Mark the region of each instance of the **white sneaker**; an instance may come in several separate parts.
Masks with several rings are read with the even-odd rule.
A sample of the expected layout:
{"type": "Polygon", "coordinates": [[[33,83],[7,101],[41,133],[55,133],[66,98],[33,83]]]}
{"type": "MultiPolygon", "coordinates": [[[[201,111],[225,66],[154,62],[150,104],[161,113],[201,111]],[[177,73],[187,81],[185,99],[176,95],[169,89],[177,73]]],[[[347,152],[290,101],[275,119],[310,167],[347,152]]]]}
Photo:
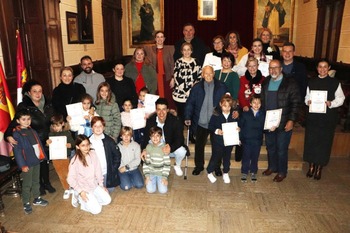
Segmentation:
{"type": "Polygon", "coordinates": [[[174,167],[175,172],[177,176],[182,176],[183,174],[183,172],[180,166],[176,165],[174,167]]]}
{"type": "Polygon", "coordinates": [[[211,183],[215,183],[217,179],[215,177],[212,173],[209,173],[207,176],[211,183]]]}
{"type": "Polygon", "coordinates": [[[79,206],[79,201],[76,195],[74,193],[72,194],[71,203],[74,208],[75,206],[75,208],[79,206]]]}
{"type": "Polygon", "coordinates": [[[69,199],[71,193],[70,190],[65,190],[63,195],[63,199],[66,199],[64,200],[69,199]]]}
{"type": "Polygon", "coordinates": [[[224,173],[223,176],[224,183],[228,184],[229,182],[230,184],[230,178],[228,173],[224,173]]]}

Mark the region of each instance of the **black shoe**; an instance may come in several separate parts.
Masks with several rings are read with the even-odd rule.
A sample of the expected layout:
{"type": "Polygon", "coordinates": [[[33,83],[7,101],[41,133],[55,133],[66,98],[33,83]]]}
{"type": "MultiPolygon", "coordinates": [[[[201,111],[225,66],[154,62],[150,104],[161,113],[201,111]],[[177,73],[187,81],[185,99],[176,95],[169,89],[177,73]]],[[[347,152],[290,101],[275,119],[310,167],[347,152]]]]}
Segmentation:
{"type": "Polygon", "coordinates": [[[309,179],[310,178],[313,177],[315,170],[315,164],[313,163],[309,163],[309,169],[306,175],[309,179]]]}
{"type": "Polygon", "coordinates": [[[44,185],[45,191],[46,189],[49,193],[53,193],[57,191],[56,190],[50,183],[48,184],[44,184],[44,185]]]}
{"type": "Polygon", "coordinates": [[[315,181],[316,180],[320,180],[321,178],[322,171],[322,167],[323,166],[320,165],[316,166],[315,170],[316,169],[314,176],[315,181]]]}
{"type": "Polygon", "coordinates": [[[223,174],[221,170],[222,169],[216,169],[215,171],[215,175],[218,176],[222,176],[223,174]]]}
{"type": "Polygon", "coordinates": [[[202,169],[195,167],[192,173],[192,175],[196,175],[195,176],[200,174],[204,169],[202,167],[202,169]]]}
{"type": "Polygon", "coordinates": [[[46,193],[45,189],[43,185],[41,185],[40,188],[40,196],[42,196],[46,195],[46,193]]]}

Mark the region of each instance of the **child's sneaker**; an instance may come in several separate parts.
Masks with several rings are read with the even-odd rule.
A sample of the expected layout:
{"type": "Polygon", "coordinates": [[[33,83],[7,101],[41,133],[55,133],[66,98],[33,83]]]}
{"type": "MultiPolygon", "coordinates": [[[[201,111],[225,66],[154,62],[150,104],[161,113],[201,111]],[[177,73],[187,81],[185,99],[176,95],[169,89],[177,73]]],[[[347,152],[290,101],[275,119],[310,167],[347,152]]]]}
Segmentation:
{"type": "Polygon", "coordinates": [[[38,205],[42,206],[46,206],[50,203],[49,202],[45,200],[40,197],[38,197],[34,199],[33,204],[33,205],[37,206],[38,205]]]}
{"type": "Polygon", "coordinates": [[[29,202],[25,204],[24,204],[23,208],[24,206],[24,210],[25,214],[31,214],[32,212],[32,208],[29,202]]]}
{"type": "Polygon", "coordinates": [[[72,197],[71,202],[72,206],[76,208],[77,207],[79,206],[79,202],[77,197],[76,196],[74,192],[72,195],[72,197]]]}
{"type": "Polygon", "coordinates": [[[241,177],[241,182],[245,182],[243,183],[247,182],[247,174],[245,174],[243,173],[241,177]]]}
{"type": "Polygon", "coordinates": [[[257,175],[254,173],[252,173],[251,176],[251,182],[257,182],[257,175]]]}
{"type": "Polygon", "coordinates": [[[207,176],[211,183],[215,183],[217,179],[215,177],[212,173],[209,173],[207,176]]]}
{"type": "Polygon", "coordinates": [[[67,200],[68,199],[69,199],[71,192],[70,194],[70,190],[65,190],[63,195],[63,199],[67,200]]]}
{"type": "Polygon", "coordinates": [[[229,184],[227,183],[231,183],[230,182],[229,174],[228,173],[224,173],[223,176],[224,183],[229,184]]]}

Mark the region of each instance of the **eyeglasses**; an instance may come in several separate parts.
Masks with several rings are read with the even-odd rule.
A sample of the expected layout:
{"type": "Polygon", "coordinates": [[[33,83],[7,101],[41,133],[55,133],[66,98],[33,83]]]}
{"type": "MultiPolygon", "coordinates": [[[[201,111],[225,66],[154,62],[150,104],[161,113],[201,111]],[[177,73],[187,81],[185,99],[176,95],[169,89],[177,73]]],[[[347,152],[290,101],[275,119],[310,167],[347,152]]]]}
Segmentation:
{"type": "Polygon", "coordinates": [[[275,67],[269,67],[269,70],[275,70],[280,68],[282,67],[279,66],[275,67]]]}

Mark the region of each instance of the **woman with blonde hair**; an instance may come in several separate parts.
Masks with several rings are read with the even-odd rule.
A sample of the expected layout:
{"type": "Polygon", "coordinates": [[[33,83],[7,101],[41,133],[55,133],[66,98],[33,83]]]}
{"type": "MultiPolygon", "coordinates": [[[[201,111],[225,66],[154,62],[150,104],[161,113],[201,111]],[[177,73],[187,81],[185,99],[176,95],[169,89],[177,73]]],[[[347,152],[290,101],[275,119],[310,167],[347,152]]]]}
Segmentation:
{"type": "Polygon", "coordinates": [[[263,47],[263,51],[266,56],[271,60],[276,59],[280,60],[280,52],[279,47],[274,44],[273,40],[273,36],[272,31],[268,28],[263,28],[260,34],[260,37],[259,37],[262,41],[263,47]]]}
{"type": "Polygon", "coordinates": [[[125,67],[125,71],[124,75],[127,77],[131,78],[134,82],[136,87],[136,93],[139,94],[140,90],[144,87],[148,88],[151,94],[155,94],[157,89],[157,74],[155,69],[148,58],[147,57],[145,50],[143,47],[137,47],[134,52],[132,59],[125,67]]]}

